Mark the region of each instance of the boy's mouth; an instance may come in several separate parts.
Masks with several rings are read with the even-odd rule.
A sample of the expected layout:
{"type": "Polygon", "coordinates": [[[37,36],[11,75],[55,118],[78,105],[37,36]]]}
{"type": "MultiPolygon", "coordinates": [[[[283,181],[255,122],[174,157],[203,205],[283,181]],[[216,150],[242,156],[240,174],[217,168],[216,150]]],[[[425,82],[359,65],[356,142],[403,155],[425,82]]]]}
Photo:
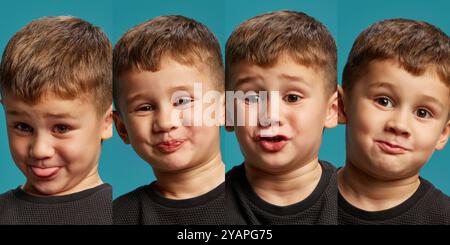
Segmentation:
{"type": "Polygon", "coordinates": [[[29,168],[34,175],[39,178],[44,179],[49,179],[57,175],[59,171],[62,167],[56,166],[58,167],[49,167],[43,168],[35,166],[29,166],[29,168]]]}
{"type": "Polygon", "coordinates": [[[400,145],[391,142],[380,140],[375,140],[376,145],[384,152],[388,154],[395,155],[403,154],[410,150],[409,149],[400,145]]]}
{"type": "Polygon", "coordinates": [[[172,153],[176,151],[181,148],[185,141],[183,140],[169,140],[171,141],[166,141],[156,144],[156,147],[160,152],[165,153],[172,153]]]}
{"type": "Polygon", "coordinates": [[[284,135],[266,136],[259,136],[259,134],[256,138],[257,143],[258,142],[262,149],[268,152],[277,152],[281,150],[287,143],[289,138],[284,135]]]}

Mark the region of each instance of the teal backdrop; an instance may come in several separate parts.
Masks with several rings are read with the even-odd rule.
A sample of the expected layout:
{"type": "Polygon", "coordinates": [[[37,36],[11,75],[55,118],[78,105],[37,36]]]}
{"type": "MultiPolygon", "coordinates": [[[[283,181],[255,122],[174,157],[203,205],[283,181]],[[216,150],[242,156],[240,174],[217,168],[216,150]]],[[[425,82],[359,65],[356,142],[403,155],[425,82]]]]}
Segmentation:
{"type": "MultiPolygon", "coordinates": [[[[325,24],[338,43],[338,63],[339,79],[349,51],[354,40],[360,32],[374,22],[388,18],[410,18],[427,21],[439,27],[449,35],[450,31],[450,20],[448,13],[450,2],[443,0],[415,1],[407,0],[396,1],[380,0],[361,1],[353,0],[126,0],[102,0],[98,1],[78,0],[49,0],[31,1],[18,2],[8,1],[0,1],[0,52],[2,52],[6,44],[13,34],[33,19],[45,16],[70,15],[82,18],[102,28],[110,38],[113,44],[130,28],[156,16],[177,14],[193,18],[203,23],[211,29],[219,40],[223,49],[227,38],[240,23],[256,15],[277,10],[294,10],[304,12],[325,24]]],[[[154,176],[149,165],[138,157],[129,145],[124,145],[115,131],[114,137],[104,142],[100,163],[100,173],[104,181],[114,186],[114,198],[154,180],[154,176]]],[[[3,107],[0,108],[0,194],[24,183],[24,178],[13,162],[9,152],[3,107]]],[[[422,176],[428,179],[448,195],[450,195],[450,145],[443,150],[436,152],[422,171],[422,176]]],[[[331,162],[337,166],[342,166],[345,160],[345,131],[343,126],[325,131],[319,158],[331,162]]],[[[221,128],[221,147],[224,161],[228,170],[243,161],[239,146],[233,134],[221,128]]]]}

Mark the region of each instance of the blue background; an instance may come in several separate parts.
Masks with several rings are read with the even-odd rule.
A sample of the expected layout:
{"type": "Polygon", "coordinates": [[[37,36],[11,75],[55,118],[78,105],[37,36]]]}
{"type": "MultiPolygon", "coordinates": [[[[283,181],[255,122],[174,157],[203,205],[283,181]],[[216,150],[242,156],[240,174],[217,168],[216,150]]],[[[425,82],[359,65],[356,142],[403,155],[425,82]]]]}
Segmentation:
{"type": "MultiPolygon", "coordinates": [[[[322,22],[336,39],[338,46],[338,64],[339,78],[352,44],[357,35],[371,24],[382,19],[403,17],[423,20],[435,25],[450,35],[450,20],[448,16],[450,4],[443,0],[423,1],[397,1],[379,0],[375,1],[337,0],[294,1],[290,0],[208,0],[177,0],[139,1],[135,0],[69,1],[46,0],[0,3],[0,50],[2,51],[12,35],[30,21],[43,16],[56,15],[73,15],[84,19],[103,28],[113,44],[130,28],[155,16],[177,14],[193,18],[207,25],[218,38],[223,48],[227,38],[237,25],[249,18],[262,13],[279,10],[293,10],[302,11],[322,22]]],[[[129,145],[123,144],[115,131],[114,137],[104,142],[103,152],[100,161],[100,173],[104,181],[113,185],[115,197],[155,180],[149,165],[138,157],[129,145]]],[[[16,187],[24,182],[24,178],[11,159],[8,147],[3,107],[0,108],[0,193],[16,187]]],[[[450,194],[450,151],[448,146],[442,151],[436,152],[430,161],[422,170],[422,176],[428,179],[447,194],[450,194]]],[[[342,166],[345,160],[344,126],[339,126],[334,129],[326,130],[319,157],[333,163],[337,166],[342,166]]],[[[221,129],[221,147],[224,161],[229,169],[243,160],[236,140],[233,134],[221,129]]]]}

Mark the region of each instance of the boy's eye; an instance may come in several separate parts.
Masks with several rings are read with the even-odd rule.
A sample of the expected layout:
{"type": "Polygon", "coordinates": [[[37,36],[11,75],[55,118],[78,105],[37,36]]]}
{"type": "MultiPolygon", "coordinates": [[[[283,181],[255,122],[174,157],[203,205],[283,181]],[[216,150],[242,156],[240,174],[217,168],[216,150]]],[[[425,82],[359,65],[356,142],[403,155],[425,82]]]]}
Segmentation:
{"type": "Polygon", "coordinates": [[[416,111],[416,116],[420,118],[427,118],[431,117],[431,113],[428,110],[421,108],[417,110],[416,111]]]}
{"type": "Polygon", "coordinates": [[[138,111],[153,111],[154,109],[155,108],[151,105],[144,105],[140,107],[139,106],[138,111]]]}
{"type": "Polygon", "coordinates": [[[258,103],[260,98],[259,99],[259,95],[255,94],[256,95],[250,95],[245,97],[244,100],[246,104],[251,104],[258,103]]]}
{"type": "Polygon", "coordinates": [[[19,130],[20,131],[29,133],[33,132],[33,128],[27,124],[25,123],[17,123],[15,126],[15,128],[19,130]]]}
{"type": "Polygon", "coordinates": [[[287,95],[282,99],[286,101],[286,102],[293,103],[299,102],[302,98],[301,96],[294,94],[289,94],[287,95]]]}
{"type": "Polygon", "coordinates": [[[71,130],[69,126],[61,124],[57,124],[59,125],[55,125],[52,131],[55,133],[62,134],[66,133],[71,130]]]}
{"type": "Polygon", "coordinates": [[[183,98],[178,98],[174,104],[174,106],[177,106],[189,104],[189,103],[193,102],[193,99],[188,97],[181,97],[183,98]]]}
{"type": "Polygon", "coordinates": [[[385,97],[382,97],[375,99],[376,103],[377,103],[382,106],[385,107],[389,108],[393,108],[393,104],[391,100],[389,98],[385,97]]]}

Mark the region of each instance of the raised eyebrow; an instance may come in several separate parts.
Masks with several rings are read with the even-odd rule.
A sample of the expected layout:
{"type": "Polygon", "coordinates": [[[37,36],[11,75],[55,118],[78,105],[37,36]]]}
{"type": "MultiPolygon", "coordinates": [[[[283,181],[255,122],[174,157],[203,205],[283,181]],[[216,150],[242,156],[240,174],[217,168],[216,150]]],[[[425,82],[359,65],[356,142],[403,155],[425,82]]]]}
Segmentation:
{"type": "Polygon", "coordinates": [[[286,74],[280,74],[279,77],[280,78],[283,80],[291,82],[298,82],[304,84],[309,87],[312,86],[310,83],[306,83],[306,80],[301,76],[292,75],[286,74]]]}
{"type": "Polygon", "coordinates": [[[175,86],[169,89],[170,94],[171,93],[174,93],[176,91],[185,91],[191,93],[194,91],[194,87],[193,85],[191,86],[181,85],[179,86],[175,86]]]}
{"type": "Polygon", "coordinates": [[[239,78],[237,79],[235,85],[234,83],[234,87],[236,87],[240,86],[244,84],[251,83],[259,80],[261,78],[258,76],[245,76],[241,78],[239,78]]]}

